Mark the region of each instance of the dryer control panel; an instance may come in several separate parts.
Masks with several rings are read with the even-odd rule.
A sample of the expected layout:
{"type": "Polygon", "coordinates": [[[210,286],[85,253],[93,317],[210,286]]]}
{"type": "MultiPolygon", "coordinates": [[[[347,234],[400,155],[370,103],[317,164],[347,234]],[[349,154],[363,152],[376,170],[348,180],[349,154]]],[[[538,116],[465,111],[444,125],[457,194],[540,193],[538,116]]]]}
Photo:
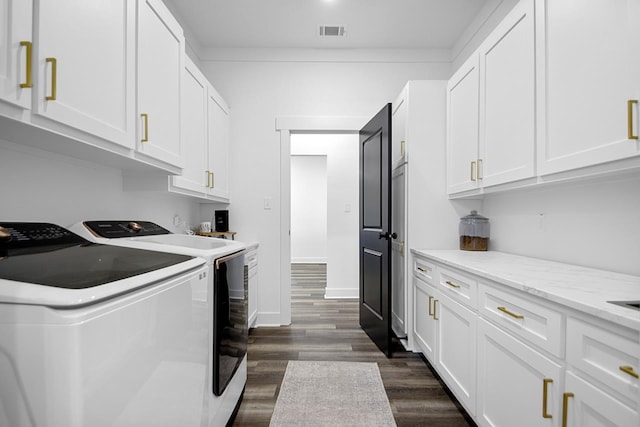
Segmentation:
{"type": "Polygon", "coordinates": [[[93,234],[98,237],[107,238],[121,238],[158,235],[167,234],[172,234],[168,230],[152,222],[147,221],[125,220],[112,221],[106,220],[104,221],[86,221],[82,224],[93,234]]]}

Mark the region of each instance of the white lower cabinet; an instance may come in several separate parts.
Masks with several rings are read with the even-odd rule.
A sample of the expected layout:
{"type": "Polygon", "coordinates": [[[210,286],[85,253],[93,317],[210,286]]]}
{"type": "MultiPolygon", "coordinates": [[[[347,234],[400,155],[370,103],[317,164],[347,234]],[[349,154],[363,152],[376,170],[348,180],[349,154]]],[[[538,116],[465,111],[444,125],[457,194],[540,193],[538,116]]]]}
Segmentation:
{"type": "MultiPolygon", "coordinates": [[[[462,251],[434,251],[433,257],[423,256],[424,251],[411,250],[414,257],[413,274],[413,337],[417,351],[421,351],[475,422],[483,427],[640,427],[640,330],[612,322],[509,286],[500,281],[502,276],[489,269],[485,275],[466,269],[462,261],[467,257],[462,251]]],[[[527,271],[527,279],[536,282],[535,274],[527,271]]],[[[573,266],[568,266],[564,278],[568,280],[573,266]]],[[[500,258],[500,253],[493,253],[492,258],[500,258]]]]}
{"type": "Polygon", "coordinates": [[[476,399],[476,322],[477,318],[475,313],[440,293],[434,301],[433,310],[436,327],[437,344],[436,351],[436,362],[440,375],[461,403],[473,417],[475,413],[476,399]]]}
{"type": "Polygon", "coordinates": [[[254,249],[250,249],[245,256],[245,263],[247,267],[248,309],[248,327],[251,328],[255,326],[257,321],[258,303],[258,256],[257,247],[254,249]]]}
{"type": "Polygon", "coordinates": [[[460,402],[471,415],[475,414],[476,391],[476,314],[471,310],[456,302],[420,278],[419,274],[428,273],[429,266],[417,261],[414,270],[414,341],[441,376],[444,381],[460,402]]]}
{"type": "Polygon", "coordinates": [[[638,412],[637,403],[635,408],[626,405],[612,396],[604,392],[601,388],[582,379],[571,372],[567,372],[566,377],[565,392],[563,396],[563,410],[564,414],[562,427],[636,427],[640,425],[640,416],[638,412]]]}
{"type": "Polygon", "coordinates": [[[562,366],[546,357],[483,319],[478,319],[478,382],[477,421],[480,426],[517,426],[521,427],[546,426],[551,427],[556,425],[561,416],[561,409],[559,405],[559,396],[562,389],[562,366]]]}
{"type": "Polygon", "coordinates": [[[415,317],[414,324],[414,338],[416,344],[426,358],[433,364],[435,363],[435,352],[436,336],[435,321],[433,318],[433,303],[436,293],[436,289],[415,277],[413,279],[414,287],[413,285],[414,292],[413,299],[415,307],[414,312],[415,317]]]}

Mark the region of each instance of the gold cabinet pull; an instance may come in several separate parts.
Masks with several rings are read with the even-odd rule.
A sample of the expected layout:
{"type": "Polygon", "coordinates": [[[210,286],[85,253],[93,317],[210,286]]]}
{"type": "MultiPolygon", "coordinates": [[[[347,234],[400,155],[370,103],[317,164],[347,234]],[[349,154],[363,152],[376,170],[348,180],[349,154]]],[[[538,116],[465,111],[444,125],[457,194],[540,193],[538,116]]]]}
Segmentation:
{"type": "Polygon", "coordinates": [[[569,398],[574,397],[574,393],[564,393],[563,396],[563,404],[562,423],[562,427],[567,427],[568,404],[568,402],[569,398]]]}
{"type": "Polygon", "coordinates": [[[472,181],[476,181],[474,170],[474,167],[476,163],[477,162],[473,161],[471,162],[470,171],[470,180],[472,181]]]}
{"type": "Polygon", "coordinates": [[[478,159],[477,162],[477,178],[478,180],[482,180],[483,179],[482,168],[482,159],[478,159]]]}
{"type": "Polygon", "coordinates": [[[545,378],[544,380],[543,378],[543,388],[542,409],[542,417],[545,418],[551,419],[552,415],[548,413],[548,384],[553,383],[552,379],[545,378]]]}
{"type": "Polygon", "coordinates": [[[427,273],[427,270],[421,267],[417,267],[417,270],[421,271],[419,272],[427,273]]]}
{"type": "Polygon", "coordinates": [[[206,187],[209,188],[210,188],[210,171],[206,170],[208,171],[205,171],[207,182],[206,187]]]}
{"type": "Polygon", "coordinates": [[[32,88],[32,43],[28,41],[20,41],[20,46],[25,47],[26,63],[26,67],[25,72],[26,80],[24,83],[20,83],[20,88],[32,88]]]}
{"type": "Polygon", "coordinates": [[[405,154],[405,141],[403,140],[401,141],[400,142],[400,154],[402,158],[405,154]]]}
{"type": "Polygon", "coordinates": [[[211,172],[211,186],[210,188],[214,189],[215,187],[215,176],[214,172],[211,172]]]}
{"type": "Polygon", "coordinates": [[[450,281],[446,281],[445,283],[453,288],[460,288],[460,285],[458,285],[450,281]]]}
{"type": "Polygon", "coordinates": [[[143,120],[144,131],[144,135],[141,139],[141,142],[148,142],[149,140],[149,123],[148,114],[146,113],[140,113],[141,117],[143,120]]]}
{"type": "Polygon", "coordinates": [[[432,303],[434,299],[434,297],[433,296],[429,296],[429,310],[428,314],[433,317],[432,303]]]}
{"type": "Polygon", "coordinates": [[[633,133],[633,105],[637,105],[638,104],[638,100],[628,100],[627,110],[628,128],[628,139],[633,140],[638,140],[638,135],[633,133]]]}
{"type": "Polygon", "coordinates": [[[45,59],[46,62],[51,64],[51,94],[45,98],[48,101],[53,101],[57,99],[57,58],[50,57],[45,59]]]}
{"type": "Polygon", "coordinates": [[[433,319],[435,320],[439,320],[439,318],[437,316],[437,310],[436,312],[437,303],[440,302],[436,299],[434,299],[433,308],[433,319]]]}
{"type": "Polygon", "coordinates": [[[635,372],[633,367],[631,366],[620,366],[619,369],[623,372],[637,379],[639,378],[639,374],[636,372],[635,372]]]}
{"type": "Polygon", "coordinates": [[[497,307],[498,310],[505,313],[510,316],[517,319],[524,319],[524,316],[519,314],[514,313],[510,311],[506,308],[502,306],[503,307],[497,307]]]}

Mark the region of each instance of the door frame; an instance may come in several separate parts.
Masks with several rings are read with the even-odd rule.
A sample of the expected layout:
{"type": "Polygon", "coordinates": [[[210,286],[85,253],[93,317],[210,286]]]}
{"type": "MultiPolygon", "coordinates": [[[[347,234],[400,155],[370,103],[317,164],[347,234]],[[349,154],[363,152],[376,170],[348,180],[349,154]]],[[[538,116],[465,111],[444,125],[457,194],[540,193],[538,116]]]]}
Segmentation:
{"type": "Polygon", "coordinates": [[[290,189],[291,175],[290,157],[291,151],[291,133],[359,133],[360,129],[371,119],[366,117],[330,116],[283,116],[276,118],[276,129],[280,134],[280,245],[280,325],[291,325],[291,244],[290,240],[291,206],[291,193],[290,189]]]}

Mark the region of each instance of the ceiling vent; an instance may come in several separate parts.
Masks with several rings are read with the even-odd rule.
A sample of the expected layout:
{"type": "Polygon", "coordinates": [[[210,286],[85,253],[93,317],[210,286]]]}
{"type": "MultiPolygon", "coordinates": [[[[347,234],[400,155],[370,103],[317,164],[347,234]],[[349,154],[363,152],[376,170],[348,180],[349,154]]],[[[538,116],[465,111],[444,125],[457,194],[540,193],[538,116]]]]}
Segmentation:
{"type": "Polygon", "coordinates": [[[346,28],[343,26],[337,26],[326,25],[322,26],[319,26],[319,37],[344,37],[346,34],[346,28]]]}

